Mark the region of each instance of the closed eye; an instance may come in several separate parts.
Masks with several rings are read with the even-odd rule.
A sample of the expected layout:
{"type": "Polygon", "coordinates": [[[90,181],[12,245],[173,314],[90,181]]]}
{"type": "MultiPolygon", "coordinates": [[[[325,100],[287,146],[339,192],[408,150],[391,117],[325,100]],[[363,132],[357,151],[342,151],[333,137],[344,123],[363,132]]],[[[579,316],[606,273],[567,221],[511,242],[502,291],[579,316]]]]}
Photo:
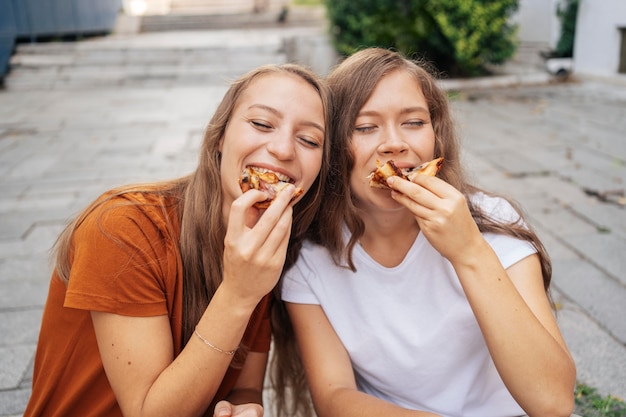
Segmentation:
{"type": "Polygon", "coordinates": [[[272,126],[266,122],[257,120],[250,120],[250,122],[255,128],[266,131],[272,129],[272,126]]]}
{"type": "Polygon", "coordinates": [[[428,123],[422,120],[413,120],[403,123],[406,125],[419,127],[423,126],[427,124],[428,123]]]}
{"type": "Polygon", "coordinates": [[[321,145],[319,141],[307,137],[301,136],[299,136],[298,139],[303,142],[306,146],[313,148],[317,148],[321,147],[321,145]]]}
{"type": "Polygon", "coordinates": [[[372,125],[367,125],[365,126],[356,126],[354,130],[360,133],[368,133],[374,131],[376,128],[376,126],[372,125]]]}

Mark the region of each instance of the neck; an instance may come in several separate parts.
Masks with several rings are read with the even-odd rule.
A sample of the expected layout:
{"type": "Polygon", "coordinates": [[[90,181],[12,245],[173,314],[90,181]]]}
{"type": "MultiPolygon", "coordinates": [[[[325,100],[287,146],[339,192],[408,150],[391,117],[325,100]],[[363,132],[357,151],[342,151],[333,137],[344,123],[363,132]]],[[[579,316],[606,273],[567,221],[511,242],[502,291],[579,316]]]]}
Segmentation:
{"type": "Polygon", "coordinates": [[[366,252],[377,262],[383,266],[388,267],[393,267],[398,265],[402,262],[418,235],[420,230],[416,220],[413,216],[404,212],[383,213],[375,216],[371,213],[361,213],[365,226],[365,230],[364,234],[361,238],[360,243],[366,252]]]}

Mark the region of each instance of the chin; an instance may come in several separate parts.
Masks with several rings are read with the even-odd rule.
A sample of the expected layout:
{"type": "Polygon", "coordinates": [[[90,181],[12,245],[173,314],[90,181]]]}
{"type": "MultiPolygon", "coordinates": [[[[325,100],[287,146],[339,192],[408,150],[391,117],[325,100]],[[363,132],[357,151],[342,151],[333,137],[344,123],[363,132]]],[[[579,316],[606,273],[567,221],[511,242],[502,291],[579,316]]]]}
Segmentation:
{"type": "Polygon", "coordinates": [[[381,192],[374,196],[370,195],[366,198],[355,196],[355,204],[359,209],[369,211],[379,211],[398,212],[407,211],[406,207],[391,198],[389,190],[381,190],[381,192]]]}

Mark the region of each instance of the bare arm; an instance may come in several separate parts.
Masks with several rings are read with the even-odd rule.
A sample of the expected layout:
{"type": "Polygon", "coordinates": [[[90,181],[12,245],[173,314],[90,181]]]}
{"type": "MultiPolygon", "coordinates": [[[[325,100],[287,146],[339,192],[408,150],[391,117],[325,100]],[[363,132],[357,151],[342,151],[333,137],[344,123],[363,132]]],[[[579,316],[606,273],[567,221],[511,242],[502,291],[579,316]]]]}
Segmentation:
{"type": "Polygon", "coordinates": [[[576,374],[574,363],[561,335],[544,290],[540,266],[537,255],[527,257],[505,271],[497,256],[481,234],[470,213],[463,195],[451,186],[438,178],[418,176],[414,181],[417,185],[395,178],[392,186],[401,193],[393,193],[393,197],[402,203],[413,212],[422,231],[433,246],[452,263],[478,322],[493,360],[505,384],[518,403],[531,416],[562,415],[567,416],[571,414],[574,402],[573,398],[576,374]]]}
{"type": "Polygon", "coordinates": [[[319,417],[330,417],[334,416],[351,417],[378,417],[383,416],[406,417],[436,417],[431,413],[404,409],[388,402],[358,391],[348,354],[319,305],[296,304],[286,303],[291,318],[305,369],[316,411],[319,417]]]}
{"type": "Polygon", "coordinates": [[[515,399],[530,416],[560,415],[569,416],[573,410],[576,372],[573,360],[560,333],[544,289],[537,254],[527,257],[504,271],[494,253],[490,255],[490,248],[485,248],[480,261],[473,265],[455,265],[460,280],[477,319],[495,365],[505,384],[515,399]]]}
{"type": "MultiPolygon", "coordinates": [[[[199,337],[193,335],[181,353],[174,359],[173,341],[168,317],[129,317],[108,313],[92,312],[94,327],[105,371],[124,415],[132,417],[147,416],[198,416],[206,410],[221,383],[232,356],[207,346],[199,337]]],[[[292,209],[288,205],[292,193],[281,193],[258,221],[251,214],[251,207],[256,200],[265,198],[262,192],[249,191],[235,201],[231,210],[225,244],[223,280],[197,325],[197,331],[213,345],[225,351],[231,350],[238,346],[254,308],[265,294],[269,293],[276,283],[282,269],[291,227],[292,209]]],[[[238,392],[232,392],[236,401],[259,399],[258,391],[262,385],[266,359],[251,355],[237,384],[238,392]]]]}
{"type": "MultiPolygon", "coordinates": [[[[201,414],[211,402],[233,357],[208,348],[195,334],[178,357],[173,357],[173,343],[168,316],[146,317],[129,317],[107,313],[91,312],[102,359],[107,375],[124,415],[135,416],[149,415],[153,416],[168,415],[193,416],[201,414]]],[[[199,332],[216,346],[225,349],[232,349],[238,344],[252,310],[235,308],[220,288],[216,293],[201,321],[203,325],[199,332]]]]}

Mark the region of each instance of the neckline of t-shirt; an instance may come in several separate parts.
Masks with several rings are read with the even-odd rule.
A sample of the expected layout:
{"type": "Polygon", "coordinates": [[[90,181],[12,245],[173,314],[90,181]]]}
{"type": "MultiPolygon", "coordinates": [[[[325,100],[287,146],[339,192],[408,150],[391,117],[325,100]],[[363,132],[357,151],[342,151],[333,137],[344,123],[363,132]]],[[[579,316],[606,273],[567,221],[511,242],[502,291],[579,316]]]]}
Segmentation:
{"type": "Polygon", "coordinates": [[[391,267],[387,267],[382,265],[372,258],[365,250],[360,243],[355,246],[353,256],[370,266],[380,271],[387,273],[396,272],[405,268],[417,254],[419,250],[427,241],[423,235],[424,234],[420,231],[412,244],[403,260],[398,265],[391,267]]]}

